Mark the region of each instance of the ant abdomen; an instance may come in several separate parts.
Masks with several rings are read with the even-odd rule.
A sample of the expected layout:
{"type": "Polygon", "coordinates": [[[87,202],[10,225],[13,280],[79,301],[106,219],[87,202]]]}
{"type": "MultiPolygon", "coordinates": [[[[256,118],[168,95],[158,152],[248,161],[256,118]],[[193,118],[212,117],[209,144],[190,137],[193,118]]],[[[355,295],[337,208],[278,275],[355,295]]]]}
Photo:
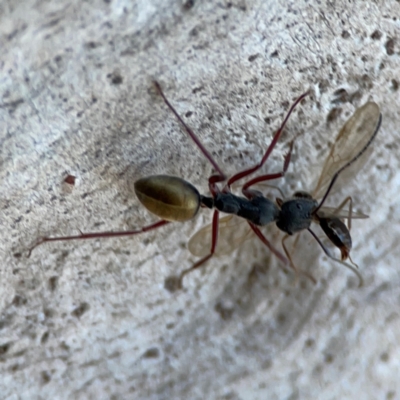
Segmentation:
{"type": "Polygon", "coordinates": [[[173,176],[162,175],[153,176],[142,178],[134,183],[135,192],[139,200],[147,210],[164,220],[182,222],[192,219],[198,212],[200,205],[200,195],[197,189],[188,182],[181,178],[173,176]]]}

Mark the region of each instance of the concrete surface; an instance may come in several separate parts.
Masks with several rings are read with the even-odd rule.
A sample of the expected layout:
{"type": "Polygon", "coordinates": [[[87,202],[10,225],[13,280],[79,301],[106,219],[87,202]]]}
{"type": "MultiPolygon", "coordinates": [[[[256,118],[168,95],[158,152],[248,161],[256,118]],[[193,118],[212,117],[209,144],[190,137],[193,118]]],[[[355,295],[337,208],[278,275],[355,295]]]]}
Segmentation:
{"type": "MultiPolygon", "coordinates": [[[[399,115],[400,95],[400,3],[396,1],[280,1],[266,0],[198,1],[157,0],[53,1],[0,1],[0,172],[1,176],[0,359],[0,398],[5,399],[400,399],[400,350],[400,228],[399,115]],[[356,277],[346,269],[327,260],[315,242],[305,233],[294,255],[297,264],[314,275],[318,285],[283,272],[277,261],[256,239],[247,242],[237,251],[209,262],[206,268],[187,277],[183,291],[171,293],[164,289],[164,281],[197,260],[187,252],[187,239],[211,218],[207,209],[193,222],[172,225],[132,238],[42,244],[27,258],[26,249],[43,235],[76,234],[81,231],[121,230],[142,226],[156,220],[139,205],[131,184],[140,177],[161,173],[182,176],[205,193],[211,168],[152,89],[151,79],[158,78],[168,97],[229,175],[257,162],[294,98],[309,89],[312,94],[298,107],[264,171],[279,170],[289,140],[298,135],[288,176],[275,183],[288,195],[295,189],[311,190],[338,130],[355,109],[370,99],[380,104],[384,121],[368,164],[328,199],[331,205],[352,194],[356,207],[372,217],[353,222],[353,260],[358,263],[366,284],[358,290],[356,277]],[[77,177],[74,186],[62,181],[69,175],[77,177]]],[[[273,226],[265,234],[279,246],[281,236],[273,226]]],[[[262,187],[271,198],[276,194],[262,187]]]]}

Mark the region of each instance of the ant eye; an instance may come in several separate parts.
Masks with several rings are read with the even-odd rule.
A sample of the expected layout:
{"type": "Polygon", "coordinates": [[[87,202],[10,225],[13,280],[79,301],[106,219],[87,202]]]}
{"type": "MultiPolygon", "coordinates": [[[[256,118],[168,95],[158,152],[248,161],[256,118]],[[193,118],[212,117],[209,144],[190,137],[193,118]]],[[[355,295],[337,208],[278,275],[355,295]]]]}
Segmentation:
{"type": "Polygon", "coordinates": [[[301,204],[299,203],[297,203],[296,206],[298,210],[301,210],[302,208],[301,204]]]}

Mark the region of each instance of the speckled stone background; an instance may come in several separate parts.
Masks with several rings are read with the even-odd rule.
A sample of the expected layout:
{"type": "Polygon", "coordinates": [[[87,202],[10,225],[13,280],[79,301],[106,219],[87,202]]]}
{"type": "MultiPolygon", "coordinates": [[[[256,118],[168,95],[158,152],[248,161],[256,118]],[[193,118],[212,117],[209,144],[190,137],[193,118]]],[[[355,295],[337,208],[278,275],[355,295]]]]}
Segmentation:
{"type": "MultiPolygon", "coordinates": [[[[396,1],[293,1],[251,0],[189,1],[168,0],[0,1],[0,226],[0,398],[11,399],[400,399],[400,349],[400,147],[400,3],[396,1]],[[283,272],[275,258],[255,238],[231,254],[211,260],[203,270],[188,275],[182,291],[171,293],[164,288],[165,279],[190,266],[196,259],[186,249],[188,238],[211,218],[207,209],[193,222],[169,225],[155,232],[131,238],[43,244],[27,259],[25,250],[42,235],[76,234],[81,231],[132,229],[156,221],[139,204],[133,192],[133,182],[140,177],[162,173],[181,176],[206,193],[211,166],[187,137],[150,85],[155,77],[161,83],[166,95],[228,174],[253,165],[260,157],[293,100],[308,89],[312,92],[293,115],[282,138],[263,171],[278,171],[289,141],[298,134],[288,175],[275,183],[288,195],[298,189],[311,190],[338,130],[357,107],[369,100],[379,103],[384,120],[369,163],[329,198],[331,205],[352,194],[356,208],[371,215],[368,220],[353,221],[353,260],[358,263],[366,284],[360,290],[352,272],[329,261],[306,233],[293,255],[297,264],[317,277],[318,285],[283,272]],[[75,186],[64,182],[68,175],[76,176],[75,186]]],[[[281,235],[273,225],[265,234],[279,247],[281,235]]],[[[272,199],[276,194],[269,189],[261,188],[272,199]]]]}

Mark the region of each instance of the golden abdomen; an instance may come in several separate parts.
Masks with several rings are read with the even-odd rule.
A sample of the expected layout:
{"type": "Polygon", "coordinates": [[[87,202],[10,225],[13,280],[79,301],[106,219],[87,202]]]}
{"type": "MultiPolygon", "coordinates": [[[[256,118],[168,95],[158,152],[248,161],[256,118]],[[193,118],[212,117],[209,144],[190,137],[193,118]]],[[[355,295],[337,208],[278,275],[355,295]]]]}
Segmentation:
{"type": "Polygon", "coordinates": [[[163,175],[157,175],[140,179],[134,183],[135,192],[139,200],[148,210],[162,219],[170,221],[186,221],[192,219],[198,212],[200,205],[200,195],[196,188],[188,182],[178,177],[163,175]]]}

